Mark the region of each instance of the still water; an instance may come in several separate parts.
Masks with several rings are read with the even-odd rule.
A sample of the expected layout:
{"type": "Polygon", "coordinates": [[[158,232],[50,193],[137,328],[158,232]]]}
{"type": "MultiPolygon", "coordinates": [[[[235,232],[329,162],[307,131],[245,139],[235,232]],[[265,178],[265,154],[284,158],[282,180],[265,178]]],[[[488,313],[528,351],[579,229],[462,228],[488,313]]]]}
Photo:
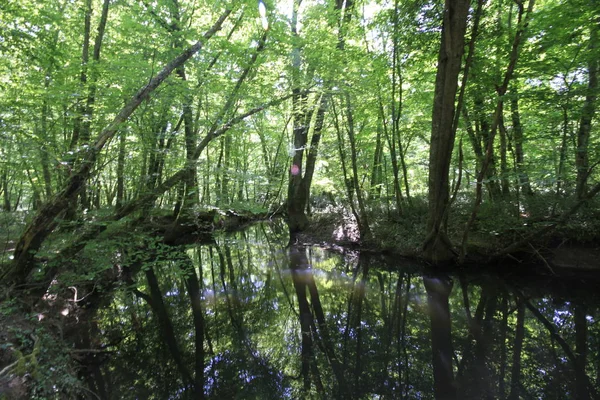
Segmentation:
{"type": "Polygon", "coordinates": [[[128,284],[115,292],[110,305],[98,311],[92,328],[94,339],[114,350],[110,356],[89,367],[87,384],[102,399],[314,399],[485,399],[597,399],[600,382],[600,353],[599,294],[589,282],[582,283],[487,275],[437,275],[405,260],[299,244],[289,246],[286,225],[276,223],[255,225],[242,232],[218,237],[214,243],[130,252],[132,276],[128,284]]]}

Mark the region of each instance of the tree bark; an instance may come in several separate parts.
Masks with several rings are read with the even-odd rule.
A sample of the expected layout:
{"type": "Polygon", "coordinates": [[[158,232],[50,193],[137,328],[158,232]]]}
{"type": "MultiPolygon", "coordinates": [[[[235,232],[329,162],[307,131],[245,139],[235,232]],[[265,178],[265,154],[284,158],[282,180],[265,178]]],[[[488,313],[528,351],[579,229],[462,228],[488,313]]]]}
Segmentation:
{"type": "Polygon", "coordinates": [[[526,169],[525,170],[523,143],[523,129],[521,123],[519,108],[519,102],[516,91],[511,99],[511,106],[512,132],[515,149],[516,167],[518,178],[518,184],[522,193],[526,195],[531,195],[533,194],[526,169]]]}
{"type": "Polygon", "coordinates": [[[499,115],[499,121],[498,128],[500,136],[500,178],[502,193],[503,197],[508,197],[510,194],[510,186],[508,177],[509,173],[507,157],[508,145],[507,131],[504,123],[504,119],[503,115],[499,115]]]}
{"type": "Polygon", "coordinates": [[[596,47],[598,46],[599,34],[600,17],[596,17],[593,21],[590,34],[589,45],[590,53],[595,55],[588,61],[588,84],[586,97],[581,116],[577,138],[577,150],[575,160],[577,170],[576,187],[576,195],[577,199],[581,199],[585,197],[587,190],[587,180],[589,173],[589,160],[588,149],[589,145],[592,121],[596,111],[596,105],[598,86],[598,72],[600,60],[596,54],[596,47]]]}
{"type": "Polygon", "coordinates": [[[381,195],[381,187],[383,183],[383,171],[382,167],[383,157],[383,149],[381,137],[382,129],[380,121],[378,124],[376,138],[376,144],[375,151],[373,155],[373,162],[371,170],[370,187],[370,198],[379,198],[381,195]]]}
{"type": "MultiPolygon", "coordinates": [[[[324,116],[329,101],[330,93],[322,94],[311,112],[308,108],[308,92],[302,88],[300,75],[301,57],[301,48],[297,46],[293,49],[292,74],[293,141],[292,160],[289,173],[287,202],[288,222],[291,235],[309,228],[309,222],[306,213],[318,150],[318,146],[321,138],[324,116]],[[303,165],[304,154],[308,139],[313,112],[316,117],[316,121],[310,145],[310,149],[306,161],[306,165],[303,165]]],[[[344,50],[345,30],[351,18],[351,11],[354,5],[354,0],[336,0],[335,7],[344,17],[339,23],[337,50],[344,50]]],[[[301,0],[295,0],[293,5],[292,24],[292,35],[295,40],[300,41],[297,29],[298,19],[298,10],[301,0]]]]}
{"type": "Polygon", "coordinates": [[[2,183],[3,203],[3,207],[4,211],[8,212],[12,211],[11,204],[11,192],[9,186],[9,179],[7,169],[4,169],[2,173],[2,180],[1,185],[2,183]]]}
{"type": "Polygon", "coordinates": [[[446,261],[454,258],[455,254],[446,230],[447,210],[449,199],[449,171],[455,136],[453,129],[453,123],[455,116],[455,103],[459,77],[464,49],[465,35],[470,2],[466,0],[458,0],[454,1],[446,0],[445,5],[435,87],[432,120],[432,128],[429,157],[428,199],[429,203],[427,228],[428,234],[423,245],[423,257],[435,263],[446,261]]]}
{"type": "Polygon", "coordinates": [[[116,195],[116,208],[118,209],[123,205],[125,193],[125,181],[124,172],[125,166],[126,144],[126,136],[124,132],[119,136],[119,145],[117,163],[117,172],[116,195]]]}

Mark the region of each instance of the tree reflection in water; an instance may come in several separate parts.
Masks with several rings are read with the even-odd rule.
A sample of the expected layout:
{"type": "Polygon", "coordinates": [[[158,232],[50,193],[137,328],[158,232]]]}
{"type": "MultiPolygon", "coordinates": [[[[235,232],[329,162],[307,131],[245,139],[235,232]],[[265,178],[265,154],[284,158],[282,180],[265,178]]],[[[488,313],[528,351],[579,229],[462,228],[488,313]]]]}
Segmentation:
{"type": "Polygon", "coordinates": [[[111,345],[114,352],[86,380],[92,390],[110,399],[195,399],[202,398],[227,399],[337,398],[350,399],[472,399],[494,398],[598,399],[600,357],[597,288],[580,284],[575,292],[568,282],[506,280],[499,276],[421,274],[423,269],[400,260],[346,251],[330,252],[321,248],[289,243],[284,225],[273,223],[253,226],[245,231],[221,237],[213,244],[152,249],[152,245],[121,261],[133,271],[127,284],[112,292],[112,305],[98,310],[94,341],[111,345]],[[123,338],[118,345],[110,340],[118,333],[123,338]]]}

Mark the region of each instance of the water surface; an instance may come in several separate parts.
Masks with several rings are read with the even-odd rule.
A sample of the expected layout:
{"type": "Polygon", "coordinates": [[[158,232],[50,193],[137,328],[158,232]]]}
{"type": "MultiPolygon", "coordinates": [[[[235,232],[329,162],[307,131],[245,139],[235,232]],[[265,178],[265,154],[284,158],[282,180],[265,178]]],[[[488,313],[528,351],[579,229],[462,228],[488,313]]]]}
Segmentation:
{"type": "Polygon", "coordinates": [[[88,385],[102,398],[127,399],[176,399],[181,398],[248,399],[350,398],[359,399],[422,399],[445,398],[470,399],[537,399],[598,398],[600,359],[598,293],[590,285],[525,278],[513,279],[490,275],[436,275],[404,260],[298,244],[289,246],[285,225],[273,223],[255,225],[240,233],[218,237],[214,244],[163,248],[129,256],[138,267],[130,285],[116,291],[110,305],[98,312],[94,328],[96,339],[115,351],[89,369],[88,385]]]}

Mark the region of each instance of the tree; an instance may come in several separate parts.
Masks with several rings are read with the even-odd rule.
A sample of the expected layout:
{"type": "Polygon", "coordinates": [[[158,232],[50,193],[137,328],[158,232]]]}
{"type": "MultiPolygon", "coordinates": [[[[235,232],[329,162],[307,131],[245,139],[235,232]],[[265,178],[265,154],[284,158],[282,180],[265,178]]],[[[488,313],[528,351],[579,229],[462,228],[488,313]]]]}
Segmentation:
{"type": "Polygon", "coordinates": [[[454,257],[453,246],[447,234],[447,223],[449,208],[449,171],[455,136],[453,129],[453,123],[455,116],[455,100],[464,49],[465,35],[469,10],[469,2],[462,0],[454,1],[446,0],[444,10],[433,105],[432,128],[429,157],[429,164],[428,197],[429,203],[427,228],[428,232],[423,245],[423,253],[424,257],[435,262],[445,261],[454,257]]]}
{"type": "Polygon", "coordinates": [[[588,82],[587,90],[579,124],[579,129],[577,135],[577,143],[575,160],[575,164],[577,169],[576,186],[576,195],[578,200],[583,199],[587,193],[587,182],[590,174],[589,155],[588,151],[590,140],[592,122],[597,108],[598,76],[600,65],[600,58],[598,48],[600,17],[596,17],[593,21],[590,30],[589,45],[590,55],[587,66],[588,82]]]}
{"type": "Polygon", "coordinates": [[[126,121],[140,104],[176,69],[182,65],[203,47],[206,41],[210,39],[220,28],[232,10],[226,9],[211,28],[204,34],[203,38],[187,49],[167,65],[145,86],[138,91],[120,111],[112,122],[98,136],[94,143],[87,150],[85,155],[82,159],[80,168],[68,180],[64,188],[40,210],[21,236],[15,248],[13,265],[9,270],[2,272],[1,281],[20,283],[24,282],[34,266],[34,256],[46,238],[57,225],[57,217],[66,210],[68,205],[82,190],[101,151],[108,141],[116,134],[122,123],[126,121]]]}

